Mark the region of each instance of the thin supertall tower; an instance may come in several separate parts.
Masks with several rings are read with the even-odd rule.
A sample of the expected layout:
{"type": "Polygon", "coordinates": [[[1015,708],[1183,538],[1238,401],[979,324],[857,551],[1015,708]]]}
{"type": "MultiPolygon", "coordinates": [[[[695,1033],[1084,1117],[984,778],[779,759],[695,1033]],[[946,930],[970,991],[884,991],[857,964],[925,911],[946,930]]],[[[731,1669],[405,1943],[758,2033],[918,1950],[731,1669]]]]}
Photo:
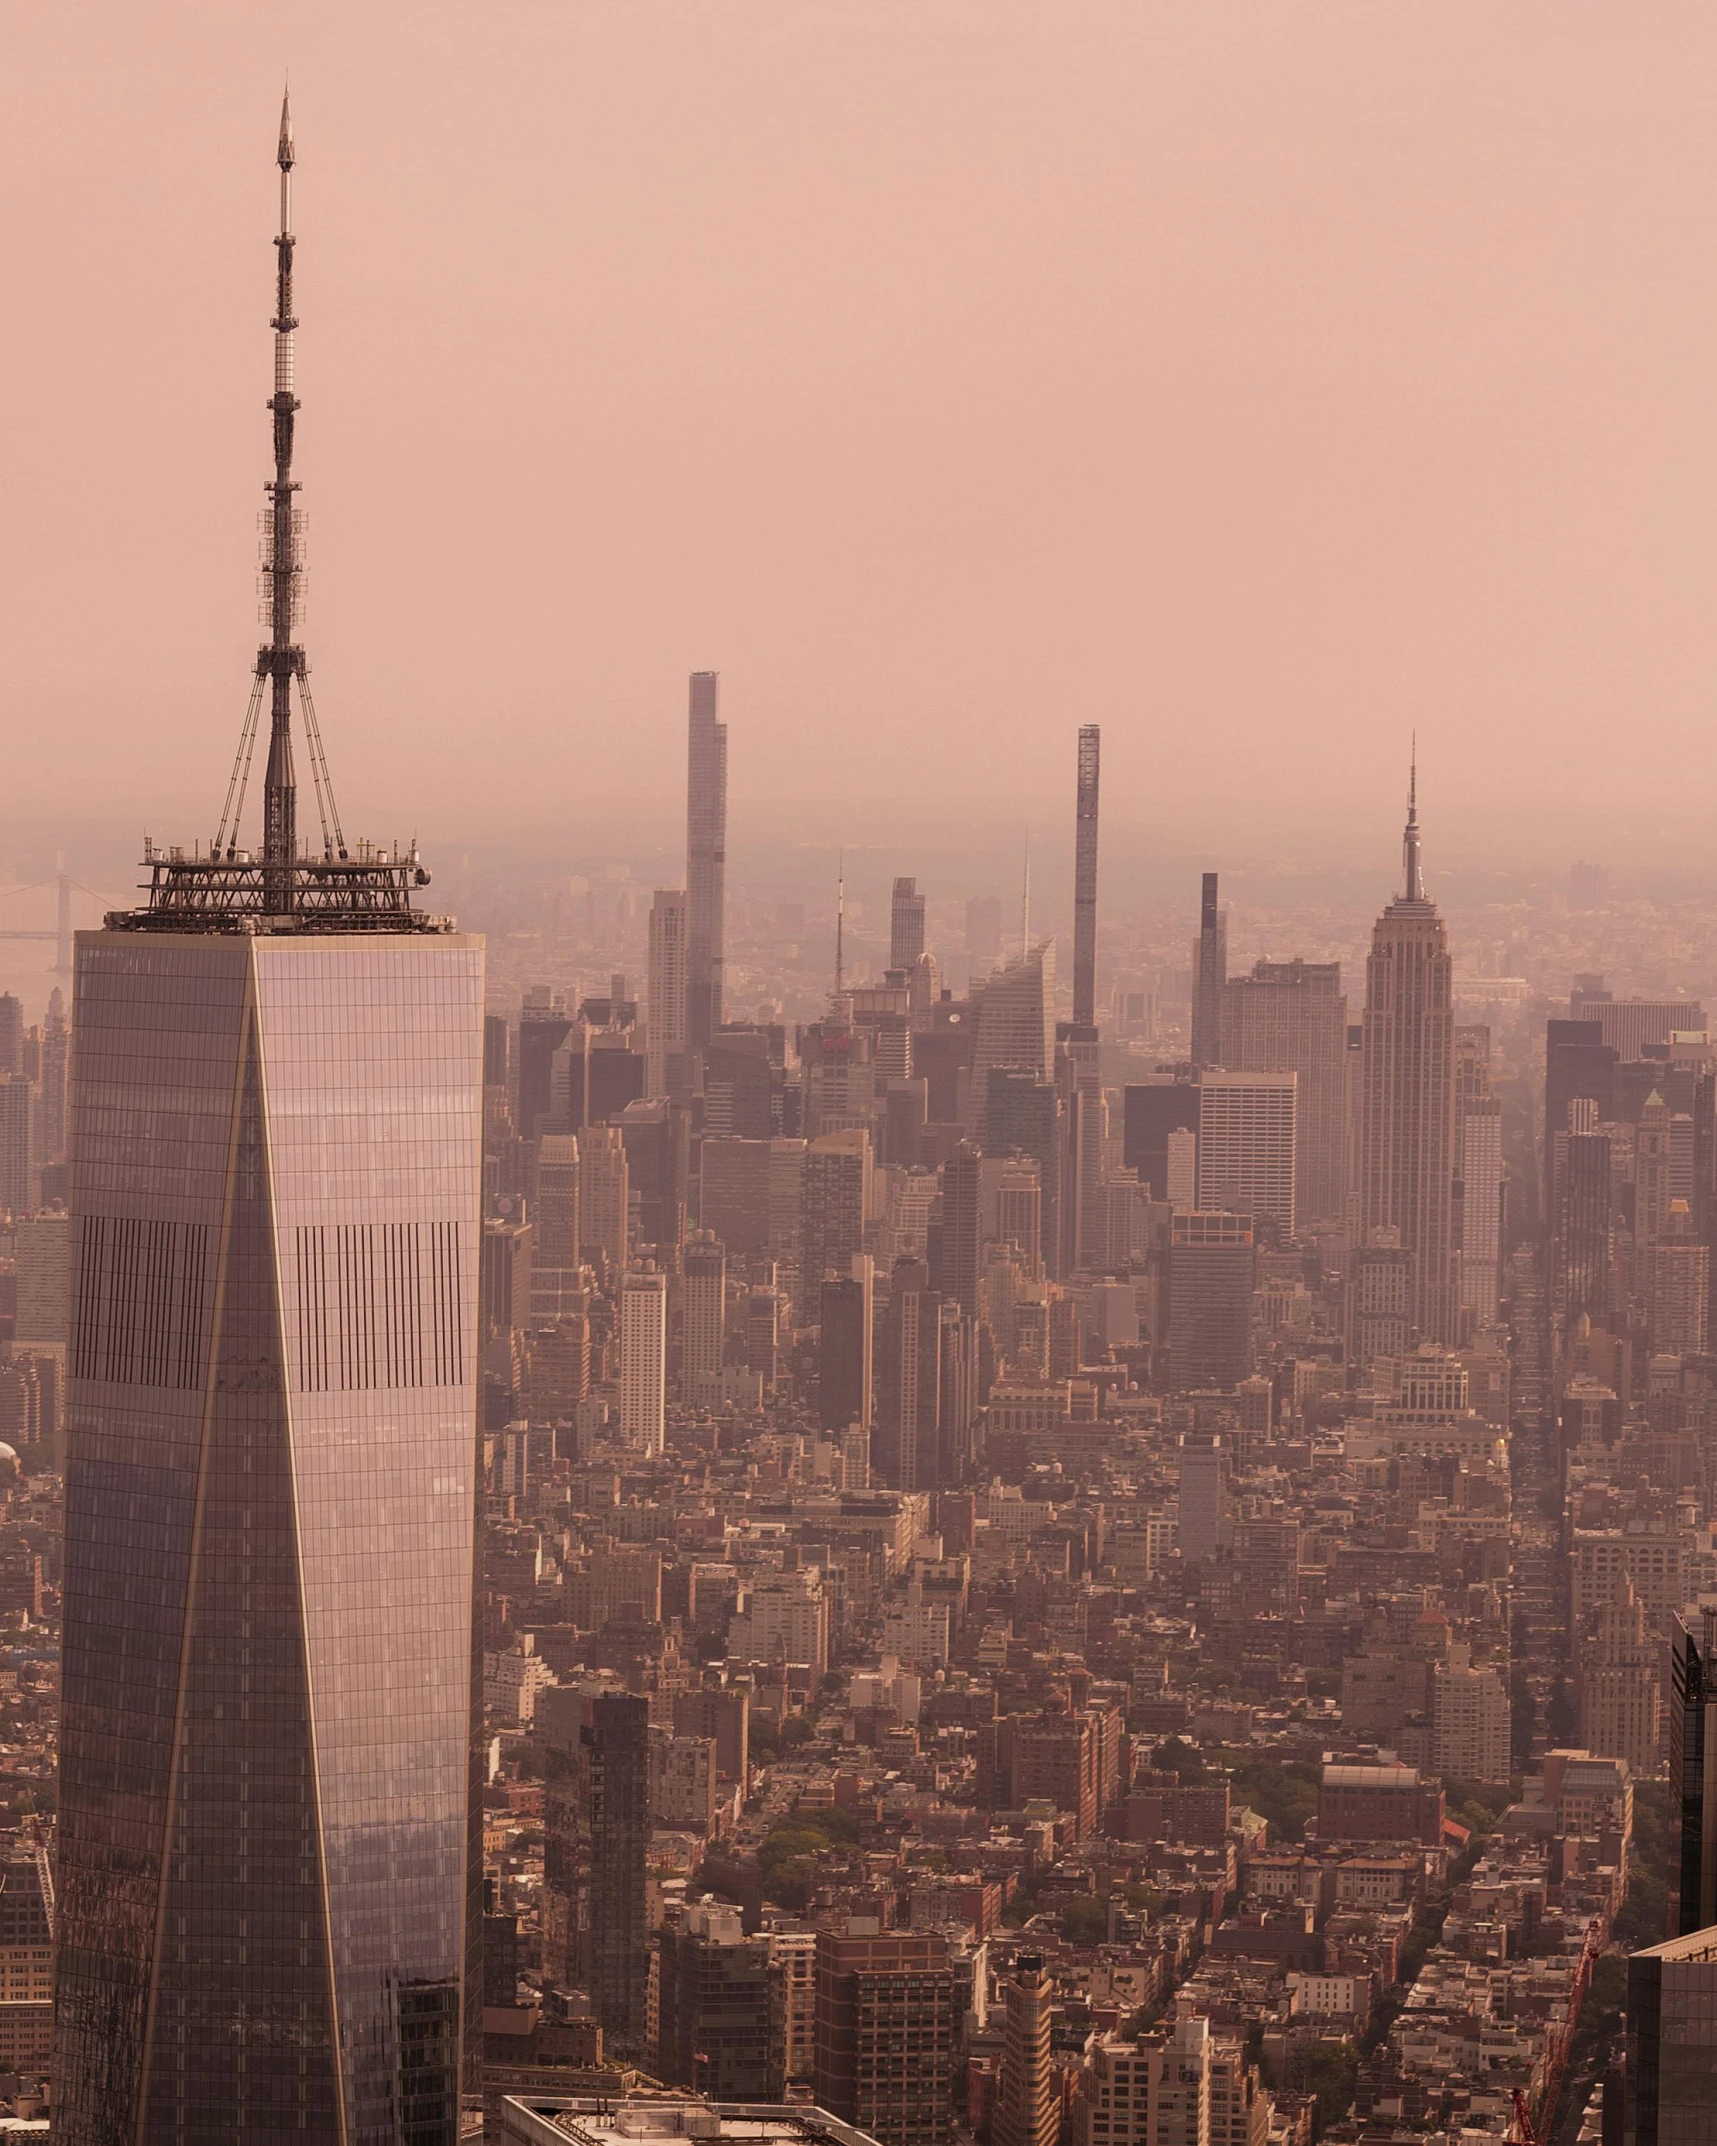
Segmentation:
{"type": "Polygon", "coordinates": [[[1226,976],[1226,921],[1219,908],[1217,872],[1202,874],[1200,931],[1194,952],[1191,1061],[1195,1069],[1220,1063],[1222,1002],[1226,976]]]}
{"type": "Polygon", "coordinates": [[[481,1939],[481,1863],[472,1733],[477,1307],[483,1078],[483,943],[410,906],[428,876],[415,860],[327,836],[317,857],[296,841],[290,714],[306,665],[291,637],[301,562],[292,492],[291,126],[283,108],[272,481],[264,524],[268,624],[217,842],[147,855],[148,902],[76,937],[71,1112],[71,1309],[67,1396],[54,2127],[71,2146],[457,2145],[472,1952],[481,1939]],[[239,846],[243,793],[263,695],[273,687],[261,854],[239,846]]]}
{"type": "Polygon", "coordinates": [[[1411,1255],[1409,1287],[1411,1322],[1422,1341],[1451,1343],[1457,1338],[1458,1308],[1453,1283],[1453,1209],[1455,1108],[1452,964],[1443,922],[1423,890],[1414,765],[1403,842],[1403,889],[1377,920],[1368,962],[1361,1073],[1360,1223],[1365,1244],[1392,1241],[1411,1255]]]}
{"type": "Polygon", "coordinates": [[[1074,952],[1072,1022],[1077,1029],[1095,1026],[1095,995],[1099,795],[1100,726],[1093,724],[1080,727],[1078,738],[1074,952]]]}
{"type": "Polygon", "coordinates": [[[706,1050],[723,1021],[724,901],[727,771],[727,727],[718,718],[718,673],[700,671],[691,675],[688,741],[686,924],[686,1046],[693,1051],[706,1050]]]}

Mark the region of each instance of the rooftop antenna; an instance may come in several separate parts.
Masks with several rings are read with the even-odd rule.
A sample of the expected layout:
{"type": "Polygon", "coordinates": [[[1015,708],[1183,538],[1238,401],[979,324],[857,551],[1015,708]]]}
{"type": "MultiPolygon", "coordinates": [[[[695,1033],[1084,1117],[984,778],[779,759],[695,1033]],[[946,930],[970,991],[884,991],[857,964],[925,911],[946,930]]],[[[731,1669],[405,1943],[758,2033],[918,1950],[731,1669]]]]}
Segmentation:
{"type": "Polygon", "coordinates": [[[1030,939],[1030,832],[1028,822],[1025,827],[1022,884],[1021,925],[1021,959],[1025,959],[1029,951],[1030,939]]]}
{"type": "Polygon", "coordinates": [[[271,400],[275,476],[264,486],[269,503],[261,518],[261,613],[270,636],[257,655],[252,693],[213,850],[234,856],[264,693],[270,702],[270,740],[264,780],[263,854],[266,913],[291,914],[297,861],[296,789],[291,732],[291,685],[298,684],[326,858],[347,855],[309,688],[306,654],[293,637],[303,613],[305,515],[292,501],[299,486],[291,475],[296,413],[293,290],[294,238],[291,227],[291,175],[296,160],[289,94],[283,95],[277,153],[280,182],[280,227],[277,237],[274,391],[271,400]]]}
{"type": "Polygon", "coordinates": [[[1404,899],[1410,903],[1424,900],[1421,874],[1420,837],[1416,807],[1416,729],[1412,735],[1408,812],[1404,835],[1404,899]]]}

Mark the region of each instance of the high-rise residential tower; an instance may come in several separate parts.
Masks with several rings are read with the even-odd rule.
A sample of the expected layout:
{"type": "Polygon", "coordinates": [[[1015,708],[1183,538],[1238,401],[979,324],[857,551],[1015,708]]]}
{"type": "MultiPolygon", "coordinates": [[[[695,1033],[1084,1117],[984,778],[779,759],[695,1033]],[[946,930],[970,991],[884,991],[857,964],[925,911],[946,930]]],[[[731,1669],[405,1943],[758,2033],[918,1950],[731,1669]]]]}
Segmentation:
{"type": "Polygon", "coordinates": [[[1202,875],[1200,930],[1194,946],[1191,1057],[1194,1068],[1220,1063],[1223,994],[1226,981],[1227,921],[1218,904],[1218,874],[1209,871],[1202,875]]]}
{"type": "Polygon", "coordinates": [[[663,1451],[665,1432],[666,1346],[666,1275],[652,1268],[627,1272],[620,1289],[620,1425],[622,1441],[648,1456],[663,1451]]]}
{"type": "Polygon", "coordinates": [[[1089,1029],[1095,1025],[1095,994],[1100,750],[1100,726],[1082,725],[1078,738],[1073,1016],[1074,1026],[1089,1029]]]}
{"type": "Polygon", "coordinates": [[[1455,1157],[1454,1031],[1451,963],[1444,924],[1423,889],[1414,774],[1405,829],[1403,890],[1376,921],[1368,963],[1361,1082],[1360,1223],[1363,1242],[1395,1242],[1410,1255],[1410,1314],[1420,1341],[1453,1342],[1457,1337],[1457,1309],[1452,1274],[1452,1204],[1455,1157]]]}
{"type": "Polygon", "coordinates": [[[894,971],[910,970],[925,951],[926,921],[926,897],[917,890],[915,877],[895,878],[892,891],[890,951],[889,968],[894,971]]]}
{"type": "Polygon", "coordinates": [[[647,985],[646,1094],[652,1100],[668,1098],[674,1092],[685,1048],[687,1001],[686,938],[686,895],[679,889],[659,889],[655,892],[649,920],[647,985]]]}
{"type": "Polygon", "coordinates": [[[707,1049],[723,1019],[724,909],[727,771],[727,727],[717,718],[718,674],[698,671],[691,676],[688,744],[687,872],[685,906],[686,1047],[695,1050],[707,1049]]]}
{"type": "Polygon", "coordinates": [[[264,551],[270,637],[259,654],[238,767],[215,845],[147,855],[148,904],[77,938],[72,1092],[72,1293],[64,1571],[55,2127],[76,2143],[457,2141],[468,1947],[481,1925],[470,1887],[472,1631],[483,1018],[483,944],[412,908],[418,861],[344,842],[334,810],[294,632],[303,525],[293,503],[292,129],[283,111],[272,479],[264,551]],[[239,847],[242,778],[265,694],[272,704],[261,855],[239,847]],[[290,735],[298,699],[326,833],[318,848],[299,841],[290,735]]]}

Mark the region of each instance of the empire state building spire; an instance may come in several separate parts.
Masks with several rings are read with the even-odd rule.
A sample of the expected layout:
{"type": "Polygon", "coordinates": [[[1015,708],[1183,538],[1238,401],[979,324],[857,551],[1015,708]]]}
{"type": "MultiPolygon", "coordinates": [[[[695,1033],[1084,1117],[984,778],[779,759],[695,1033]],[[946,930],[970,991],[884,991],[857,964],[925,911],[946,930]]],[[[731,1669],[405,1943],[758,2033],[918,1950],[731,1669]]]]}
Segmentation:
{"type": "Polygon", "coordinates": [[[1416,740],[1410,765],[1410,783],[1407,819],[1404,831],[1404,900],[1411,904],[1425,900],[1421,872],[1420,835],[1416,807],[1416,740]]]}

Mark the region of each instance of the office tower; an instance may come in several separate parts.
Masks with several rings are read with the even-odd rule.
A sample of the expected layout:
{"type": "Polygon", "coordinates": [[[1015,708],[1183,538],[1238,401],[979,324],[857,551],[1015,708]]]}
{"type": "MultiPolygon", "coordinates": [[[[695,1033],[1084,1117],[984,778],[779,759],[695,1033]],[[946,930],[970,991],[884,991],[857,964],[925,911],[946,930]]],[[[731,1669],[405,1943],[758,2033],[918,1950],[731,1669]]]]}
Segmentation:
{"type": "Polygon", "coordinates": [[[746,1937],[739,1908],[710,1901],[686,1906],[680,1926],[663,1928],[657,1940],[658,1998],[657,2076],[667,2084],[694,2087],[717,2102],[762,2103],[780,2091],[772,2070],[771,1940],[766,1936],[746,1937]]]}
{"type": "Polygon", "coordinates": [[[1179,1128],[1196,1133],[1199,1111],[1199,1088],[1188,1082],[1179,1081],[1127,1086],[1123,1092],[1123,1161],[1126,1168],[1134,1171],[1153,1199],[1167,1198],[1168,1135],[1179,1128]]]}
{"type": "Polygon", "coordinates": [[[1214,871],[1202,874],[1200,931],[1193,950],[1193,984],[1191,1062],[1195,1069],[1220,1063],[1223,994],[1226,983],[1227,919],[1218,907],[1218,876],[1214,871]]]}
{"type": "Polygon", "coordinates": [[[724,1018],[723,996],[725,915],[724,904],[727,766],[727,726],[717,719],[718,675],[701,671],[691,676],[688,745],[688,787],[685,946],[686,999],[685,1045],[699,1051],[710,1045],[724,1018]]]}
{"type": "Polygon", "coordinates": [[[1555,1188],[1555,1205],[1551,1217],[1551,1304],[1571,1330],[1583,1313],[1597,1320],[1610,1310],[1613,1191],[1611,1136],[1597,1129],[1596,1104],[1582,1096],[1567,1103],[1565,1125],[1547,1145],[1549,1160],[1548,1180],[1555,1188]]]}
{"type": "Polygon", "coordinates": [[[992,2134],[996,2146],[1056,2146],[1061,2116],[1051,2068],[1051,2001],[1054,1987],[1045,1973],[1042,1955],[1022,1952],[1015,1961],[1014,1972],[1004,1986],[1004,2041],[992,2134]]]}
{"type": "Polygon", "coordinates": [[[1345,1075],[1346,1002],[1338,963],[1311,963],[1297,959],[1287,962],[1257,961],[1250,975],[1225,981],[1222,995],[1220,1049],[1216,1062],[1231,1073],[1292,1070],[1297,1076],[1295,1212],[1300,1225],[1340,1218],[1347,1186],[1345,1075]]]}
{"type": "Polygon", "coordinates": [[[534,1726],[545,1753],[544,1806],[543,1969],[545,1980],[566,1990],[584,1990],[610,2049],[624,2058],[646,2055],[649,1958],[646,1893],[650,1831],[649,1700],[629,1693],[590,1693],[569,1685],[539,1692],[534,1726]]]}
{"type": "Polygon", "coordinates": [[[581,1248],[579,1137],[568,1133],[544,1133],[538,1144],[529,1301],[532,1319],[552,1319],[582,1311],[585,1303],[581,1248]]]}
{"type": "MultiPolygon", "coordinates": [[[[522,1003],[518,1033],[517,1070],[518,1111],[517,1131],[524,1140],[534,1140],[553,1108],[553,1077],[555,1056],[566,1045],[575,1025],[559,996],[542,987],[531,987],[522,1003]]],[[[576,1121],[569,1121],[568,1129],[576,1129],[576,1121]]]]}
{"type": "Polygon", "coordinates": [[[941,1286],[968,1318],[977,1319],[982,1242],[982,1158],[976,1145],[962,1140],[942,1168],[941,1286]]]}
{"type": "Polygon", "coordinates": [[[852,1258],[862,1250],[870,1181],[870,1145],[868,1133],[856,1128],[823,1135],[811,1141],[804,1153],[801,1189],[800,1250],[801,1295],[812,1304],[823,1278],[850,1273],[852,1258]]]}
{"type": "Polygon", "coordinates": [[[685,1052],[687,996],[686,945],[686,896],[682,890],[657,889],[653,898],[648,935],[646,1093],[652,1100],[678,1093],[682,1078],[679,1065],[685,1052]]]}
{"type": "Polygon", "coordinates": [[[1227,1514],[1226,1473],[1227,1454],[1217,1433],[1190,1440],[1182,1446],[1178,1477],[1178,1547],[1186,1559],[1209,1560],[1232,1535],[1227,1514]]]}
{"type": "Polygon", "coordinates": [[[681,1388],[683,1397],[694,1406],[713,1406],[719,1402],[724,1354],[726,1298],[726,1250],[710,1232],[701,1232],[688,1240],[683,1259],[683,1306],[681,1352],[681,1388]]]}
{"type": "Polygon", "coordinates": [[[21,1072],[0,1078],[0,1213],[22,1214],[38,1204],[38,1178],[34,1148],[34,1086],[28,1075],[21,1072]]]}
{"type": "Polygon", "coordinates": [[[840,1433],[855,1424],[868,1430],[873,1420],[873,1265],[868,1255],[860,1254],[854,1260],[850,1278],[825,1277],[820,1286],[820,1318],[818,1371],[820,1428],[840,1433]]]}
{"type": "Polygon", "coordinates": [[[1669,1875],[1669,1932],[1680,1937],[1717,1923],[1717,1672],[1717,1608],[1707,1601],[1693,1618],[1678,1612],[1670,1618],[1669,1775],[1672,1816],[1672,1866],[1669,1875]]]}
{"type": "Polygon", "coordinates": [[[684,1241],[689,1183],[689,1113],[683,1105],[639,1100],[628,1104],[620,1113],[618,1123],[626,1159],[629,1203],[636,1213],[637,1245],[652,1247],[664,1264],[674,1262],[684,1241]]]}
{"type": "Polygon", "coordinates": [[[875,1430],[872,1443],[873,1466],[888,1487],[909,1491],[941,1488],[941,1437],[943,1298],[931,1287],[929,1270],[923,1261],[904,1257],[894,1263],[888,1302],[879,1323],[875,1391],[875,1430]]]}
{"type": "Polygon", "coordinates": [[[780,1292],[772,1288],[753,1289],[747,1300],[745,1331],[745,1366],[760,1377],[766,1393],[774,1387],[778,1376],[780,1339],[783,1315],[783,1300],[780,1292]]]}
{"type": "Polygon", "coordinates": [[[1078,737],[1073,1012],[1074,1026],[1088,1028],[1095,1026],[1095,989],[1100,751],[1100,727],[1094,724],[1081,726],[1078,737]]]}
{"type": "Polygon", "coordinates": [[[1696,1033],[1707,1028],[1706,1012],[1699,1001],[1680,999],[1656,1000],[1635,999],[1615,1000],[1600,976],[1577,977],[1570,998],[1569,1016],[1574,1023],[1597,1022],[1602,1043],[1615,1052],[1618,1063],[1637,1062],[1645,1057],[1649,1046],[1667,1043],[1676,1033],[1696,1033]]]}
{"type": "Polygon", "coordinates": [[[18,1347],[64,1349],[70,1340],[70,1269],[71,1221],[65,1213],[53,1212],[21,1216],[15,1226],[17,1285],[14,1339],[18,1347]]]}
{"type": "Polygon", "coordinates": [[[1552,1019],[1546,1028],[1545,1149],[1543,1160],[1544,1215],[1548,1227],[1553,1221],[1556,1205],[1555,1141],[1567,1129],[1569,1105],[1580,1098],[1593,1102],[1595,1123],[1605,1123],[1615,1119],[1617,1053],[1604,1039],[1601,1023],[1552,1019]]]}
{"type": "Polygon", "coordinates": [[[630,1193],[627,1151],[619,1126],[603,1124],[590,1127],[580,1137],[580,1225],[586,1257],[601,1264],[610,1279],[624,1268],[629,1256],[629,1223],[630,1193]]]}
{"type": "Polygon", "coordinates": [[[1045,1080],[1054,1077],[1053,1008],[1055,981],[1053,941],[1044,941],[998,970],[972,992],[973,1054],[966,1130],[983,1146],[987,1139],[988,1076],[992,1068],[1018,1068],[1045,1080]]]}
{"type": "Polygon", "coordinates": [[[1678,1356],[1703,1354],[1706,1348],[1710,1283],[1710,1250],[1693,1236],[1690,1209],[1684,1200],[1671,1201],[1666,1232],[1649,1250],[1646,1293],[1652,1349],[1656,1354],[1678,1356]]]}
{"type": "Polygon", "coordinates": [[[479,1329],[485,1343],[523,1329],[530,1318],[533,1230],[532,1224],[497,1219],[483,1224],[480,1252],[479,1301],[479,1329]]]}
{"type": "Polygon", "coordinates": [[[817,1932],[815,2082],[816,2104],[887,2146],[947,2146],[952,2136],[951,2074],[963,2003],[958,1972],[949,1958],[945,1936],[894,1931],[871,1935],[840,1935],[824,1930],[817,1932]]]}
{"type": "Polygon", "coordinates": [[[972,977],[985,974],[1000,961],[1002,950],[1002,905],[999,897],[985,896],[969,898],[966,905],[965,943],[972,977]]]}
{"type": "Polygon", "coordinates": [[[418,860],[348,852],[335,823],[320,850],[297,840],[290,705],[307,667],[292,636],[301,554],[292,477],[291,131],[283,113],[273,477],[265,553],[271,637],[258,656],[245,739],[273,689],[260,859],[240,847],[237,796],[210,851],[150,852],[148,905],[77,937],[72,1115],[74,1265],[66,1488],[54,2125],[73,2141],[457,2140],[467,1955],[481,1934],[469,1883],[476,1333],[483,1021],[483,945],[410,907],[418,860]]]}
{"type": "Polygon", "coordinates": [[[666,1275],[652,1268],[627,1272],[620,1289],[620,1424],[622,1441],[647,1455],[660,1454],[665,1444],[666,1322],[666,1275]]]}
{"type": "Polygon", "coordinates": [[[703,1094],[703,1137],[735,1137],[767,1140],[776,1130],[785,1101],[785,1031],[777,1026],[741,1026],[726,1023],[704,1055],[703,1094]]]}
{"type": "Polygon", "coordinates": [[[1464,1103],[1457,1116],[1459,1191],[1455,1249],[1459,1252],[1459,1301],[1467,1326],[1495,1326],[1501,1315],[1500,1291],[1503,1202],[1502,1111],[1501,1100],[1487,1092],[1464,1103]]]}
{"type": "Polygon", "coordinates": [[[57,985],[50,995],[49,1008],[42,1036],[38,1103],[37,1146],[38,1160],[45,1164],[57,1164],[66,1160],[66,1103],[70,1045],[69,1028],[65,1018],[63,996],[57,985]]]}
{"type": "Polygon", "coordinates": [[[891,930],[889,968],[893,971],[908,971],[917,963],[925,950],[926,922],[926,899],[917,891],[914,877],[897,877],[893,883],[891,911],[891,930]]]}
{"type": "Polygon", "coordinates": [[[1581,1746],[1595,1754],[1625,1760],[1638,1779],[1657,1776],[1664,1758],[1662,1643],[1625,1572],[1613,1597],[1599,1606],[1578,1650],[1578,1727],[1581,1746]]]}
{"type": "Polygon", "coordinates": [[[1199,1207],[1270,1219],[1285,1242],[1295,1235],[1295,1184],[1297,1076],[1294,1072],[1238,1073],[1209,1068],[1201,1076],[1198,1091],[1197,1195],[1199,1207]]]}
{"type": "Polygon", "coordinates": [[[0,1079],[24,1072],[24,1026],[22,1003],[11,993],[0,994],[0,1079]]]}
{"type": "Polygon", "coordinates": [[[1168,1133],[1165,1146],[1163,1197],[1174,1211],[1185,1211],[1197,1206],[1197,1163],[1198,1141],[1196,1131],[1178,1127],[1168,1133]]]}
{"type": "Polygon", "coordinates": [[[767,1139],[706,1136],[700,1146],[700,1223],[722,1241],[736,1258],[749,1258],[775,1248],[771,1233],[770,1181],[773,1143],[767,1139]]]}
{"type": "MultiPolygon", "coordinates": [[[[1713,2111],[1717,2109],[1717,1930],[1706,1927],[1629,1956],[1627,1969],[1626,2092],[1624,2136],[1629,2146],[1705,2146],[1712,2136],[1713,2111]]],[[[1604,2137],[1609,2139],[1611,2081],[1605,2080],[1604,2137]]]]}
{"type": "Polygon", "coordinates": [[[1210,1388],[1229,1391],[1252,1372],[1251,1320],[1254,1279],[1254,1236],[1250,1220],[1233,1214],[1195,1211],[1174,1216],[1169,1257],[1169,1374],[1174,1391],[1210,1388]]]}
{"type": "Polygon", "coordinates": [[[1034,1158],[1011,1158],[999,1161],[985,1160],[982,1165],[983,1220],[980,1234],[984,1245],[1011,1245],[1018,1251],[1020,1271],[1035,1281],[1042,1273],[1042,1172],[1034,1158]]]}
{"type": "Polygon", "coordinates": [[[1412,1326],[1422,1341],[1449,1343],[1457,1339],[1452,1277],[1452,1203],[1454,1116],[1452,970],[1443,923],[1422,889],[1415,771],[1404,838],[1404,891],[1383,911],[1374,928],[1364,1011],[1359,1202],[1362,1241],[1374,1241],[1377,1230],[1391,1230],[1411,1258],[1412,1326]]]}

